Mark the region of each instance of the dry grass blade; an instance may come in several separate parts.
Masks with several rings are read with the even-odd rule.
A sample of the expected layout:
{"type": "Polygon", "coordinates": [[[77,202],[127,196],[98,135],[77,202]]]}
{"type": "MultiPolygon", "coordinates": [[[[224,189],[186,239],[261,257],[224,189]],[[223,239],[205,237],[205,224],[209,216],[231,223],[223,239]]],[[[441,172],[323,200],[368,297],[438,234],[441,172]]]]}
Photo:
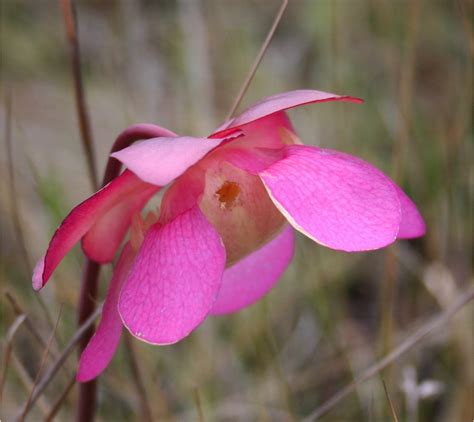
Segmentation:
{"type": "MultiPolygon", "coordinates": [[[[42,336],[38,331],[33,323],[30,318],[22,308],[12,294],[8,291],[6,291],[5,294],[6,297],[12,307],[13,310],[17,316],[25,314],[25,319],[24,324],[26,329],[31,333],[33,337],[43,348],[47,348],[47,344],[42,336]]],[[[53,360],[57,358],[56,351],[50,350],[49,354],[53,360]]],[[[62,369],[67,372],[67,367],[62,369]]]]}
{"type": "Polygon", "coordinates": [[[283,15],[288,4],[289,0],[283,0],[275,18],[268,34],[243,84],[234,102],[228,115],[226,120],[230,119],[234,114],[241,102],[256,72],[262,60],[264,55],[268,48],[271,42],[275,32],[280,22],[283,15]]]}
{"type": "Polygon", "coordinates": [[[151,408],[148,400],[145,387],[140,370],[133,345],[130,338],[130,336],[127,332],[124,337],[125,339],[125,349],[127,353],[130,366],[132,373],[132,377],[139,397],[142,413],[143,419],[148,422],[150,422],[153,420],[151,408]]]}
{"type": "MultiPolygon", "coordinates": [[[[28,372],[21,361],[16,354],[13,348],[11,355],[11,359],[17,375],[20,381],[23,386],[26,393],[30,392],[32,390],[34,381],[31,378],[28,372]]],[[[38,399],[37,404],[38,408],[44,416],[48,414],[50,410],[50,406],[45,397],[43,396],[38,399]]]]}
{"type": "Polygon", "coordinates": [[[40,376],[44,366],[51,346],[57,330],[62,312],[62,305],[59,311],[57,319],[53,330],[48,341],[47,346],[44,351],[43,354],[38,371],[36,376],[31,390],[22,412],[18,420],[22,422],[24,421],[28,412],[31,407],[31,399],[40,376]]]}
{"type": "Polygon", "coordinates": [[[10,357],[12,349],[12,342],[15,335],[17,331],[22,324],[26,320],[26,315],[23,314],[18,316],[11,325],[7,332],[5,339],[3,358],[2,371],[0,377],[0,404],[3,396],[3,389],[7,374],[8,364],[10,357]]]}
{"type": "Polygon", "coordinates": [[[386,396],[388,401],[391,413],[392,418],[394,422],[398,422],[399,420],[395,411],[395,409],[389,393],[388,389],[384,380],[382,380],[383,385],[385,393],[386,396]]]}
{"type": "Polygon", "coordinates": [[[196,388],[193,391],[193,396],[197,410],[198,414],[198,418],[199,422],[205,422],[204,412],[202,406],[199,390],[200,389],[196,388]]]}
{"type": "Polygon", "coordinates": [[[79,328],[56,360],[46,372],[42,378],[38,383],[33,395],[32,396],[30,406],[32,406],[48,385],[75,347],[81,340],[84,334],[94,322],[97,317],[102,313],[102,303],[95,311],[79,328]]]}
{"type": "Polygon", "coordinates": [[[427,335],[433,331],[446,323],[469,302],[474,299],[474,286],[473,286],[460,295],[453,305],[426,323],[391,352],[382,359],[371,366],[353,382],[342,389],[303,420],[303,422],[308,422],[316,420],[333,408],[342,400],[350,394],[355,391],[358,386],[374,376],[409,350],[427,335]]]}
{"type": "MultiPolygon", "coordinates": [[[[17,199],[16,181],[15,177],[12,141],[12,100],[11,93],[7,91],[7,94],[5,98],[5,139],[7,154],[7,160],[9,183],[9,192],[11,208],[11,214],[13,221],[13,226],[23,259],[29,274],[31,274],[33,269],[23,233],[20,214],[17,199]]],[[[47,322],[52,330],[54,323],[46,305],[40,295],[34,295],[43,312],[47,322]]]]}
{"type": "Polygon", "coordinates": [[[10,93],[7,93],[5,104],[6,115],[5,122],[5,138],[7,153],[7,161],[9,181],[9,192],[10,196],[11,212],[15,234],[19,242],[21,253],[28,269],[32,269],[31,261],[27,249],[23,240],[23,232],[21,228],[21,223],[16,199],[17,197],[13,155],[12,140],[12,98],[10,93]]]}
{"type": "Polygon", "coordinates": [[[60,409],[62,405],[66,399],[69,393],[72,389],[75,384],[76,380],[75,381],[75,376],[76,375],[72,376],[67,385],[65,389],[58,399],[54,404],[52,408],[46,417],[45,416],[44,422],[48,422],[52,421],[55,416],[60,409]]]}
{"type": "Polygon", "coordinates": [[[60,0],[67,36],[70,48],[70,53],[71,67],[74,83],[76,107],[78,116],[81,139],[86,156],[90,179],[94,192],[98,187],[98,178],[96,170],[95,155],[93,143],[92,132],[90,121],[87,109],[81,70],[80,51],[76,26],[74,9],[72,0],[60,0]]]}

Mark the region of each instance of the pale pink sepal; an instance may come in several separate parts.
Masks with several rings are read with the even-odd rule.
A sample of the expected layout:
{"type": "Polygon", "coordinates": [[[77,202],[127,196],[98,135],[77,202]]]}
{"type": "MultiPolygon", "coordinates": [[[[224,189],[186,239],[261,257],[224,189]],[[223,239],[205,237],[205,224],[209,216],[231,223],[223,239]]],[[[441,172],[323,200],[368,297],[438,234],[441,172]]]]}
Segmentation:
{"type": "Polygon", "coordinates": [[[351,252],[370,250],[381,248],[395,241],[400,226],[401,216],[400,202],[393,182],[380,171],[368,163],[350,155],[331,150],[297,145],[287,147],[287,156],[260,174],[268,192],[275,204],[295,228],[322,245],[335,249],[351,252]]]}
{"type": "Polygon", "coordinates": [[[226,124],[221,126],[210,136],[221,136],[226,133],[229,129],[239,127],[277,112],[307,104],[334,101],[346,101],[358,103],[364,102],[361,99],[349,96],[342,96],[325,92],[313,90],[294,90],[267,97],[255,104],[233,119],[229,120],[226,124]]]}
{"type": "Polygon", "coordinates": [[[423,236],[426,232],[426,226],[424,221],[416,206],[410,198],[397,186],[396,187],[401,206],[401,220],[399,232],[397,237],[401,239],[409,239],[423,236]]]}
{"type": "Polygon", "coordinates": [[[85,254],[91,259],[102,264],[111,262],[113,259],[119,247],[129,228],[133,215],[141,210],[155,193],[159,191],[160,187],[144,183],[139,187],[128,195],[125,201],[120,202],[101,217],[97,221],[82,239],[82,248],[85,254]]]}
{"type": "Polygon", "coordinates": [[[225,250],[219,235],[206,219],[196,205],[167,224],[153,226],[149,229],[122,290],[119,301],[119,312],[124,324],[134,336],[143,341],[153,344],[172,344],[184,338],[203,321],[215,301],[221,282],[226,259],[225,250]]]}
{"type": "Polygon", "coordinates": [[[165,186],[183,173],[191,166],[220,144],[225,139],[216,139],[185,137],[161,137],[134,144],[122,150],[111,154],[111,156],[117,159],[121,162],[141,179],[146,182],[160,186],[165,186]]]}
{"type": "Polygon", "coordinates": [[[218,297],[209,314],[218,315],[225,314],[237,311],[254,303],[267,294],[276,283],[283,273],[291,261],[294,251],[294,229],[291,227],[287,227],[278,236],[259,249],[224,271],[224,275],[218,297]]]}
{"type": "Polygon", "coordinates": [[[129,243],[127,243],[124,248],[116,266],[111,280],[106,298],[103,307],[101,320],[95,333],[82,353],[80,359],[76,378],[78,382],[87,382],[97,377],[108,366],[114,355],[119,343],[122,331],[122,322],[117,309],[120,290],[123,283],[132,265],[135,254],[129,243]]]}
{"type": "Polygon", "coordinates": [[[33,288],[37,290],[44,286],[57,266],[66,254],[105,213],[122,201],[127,199],[129,195],[136,191],[144,188],[144,186],[149,186],[129,171],[126,171],[92,196],[74,208],[64,220],[53,236],[51,240],[44,258],[38,262],[33,275],[33,288]]]}

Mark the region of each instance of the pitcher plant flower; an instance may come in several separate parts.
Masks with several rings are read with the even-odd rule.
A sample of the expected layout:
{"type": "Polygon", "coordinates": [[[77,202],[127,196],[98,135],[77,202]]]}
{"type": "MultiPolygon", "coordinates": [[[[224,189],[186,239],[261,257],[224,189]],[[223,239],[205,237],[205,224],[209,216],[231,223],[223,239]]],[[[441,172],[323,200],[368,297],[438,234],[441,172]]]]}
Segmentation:
{"type": "Polygon", "coordinates": [[[180,136],[158,126],[142,125],[156,129],[156,137],[142,141],[111,154],[127,168],[110,183],[72,210],[55,233],[44,257],[36,266],[33,277],[33,287],[38,290],[44,286],[65,254],[81,239],[84,253],[98,263],[111,263],[129,231],[129,239],[123,248],[114,271],[97,331],[82,354],[77,377],[79,381],[88,381],[102,372],[113,356],[124,326],[138,339],[154,345],[172,344],[184,338],[210,315],[219,315],[237,311],[259,300],[273,287],[292,259],[294,247],[294,228],[325,247],[348,252],[368,251],[383,248],[396,240],[423,236],[426,226],[414,203],[390,178],[364,160],[335,150],[303,145],[297,136],[285,110],[305,104],[333,101],[362,102],[357,98],[310,90],[297,90],[268,97],[225,123],[207,138],[180,136]],[[159,209],[142,218],[140,213],[152,196],[166,187],[159,209]]]}

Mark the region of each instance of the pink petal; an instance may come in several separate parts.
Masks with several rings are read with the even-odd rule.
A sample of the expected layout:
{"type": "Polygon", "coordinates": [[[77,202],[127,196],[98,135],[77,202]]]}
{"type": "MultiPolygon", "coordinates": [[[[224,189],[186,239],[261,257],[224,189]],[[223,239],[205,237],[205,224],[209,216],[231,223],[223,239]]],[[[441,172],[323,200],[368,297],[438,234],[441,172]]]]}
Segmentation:
{"type": "Polygon", "coordinates": [[[173,220],[179,215],[194,207],[199,200],[203,193],[205,184],[205,170],[199,165],[190,168],[171,185],[164,195],[160,207],[160,216],[159,220],[161,224],[166,224],[173,220]]]}
{"type": "Polygon", "coordinates": [[[114,355],[117,347],[119,343],[122,331],[122,323],[117,308],[119,295],[123,282],[126,278],[134,260],[135,254],[129,243],[124,248],[117,264],[115,268],[103,308],[102,317],[95,334],[91,339],[80,357],[79,366],[76,378],[78,382],[86,382],[91,380],[98,376],[107,367],[114,355]]]}
{"type": "Polygon", "coordinates": [[[159,224],[150,227],[123,288],[119,301],[119,311],[124,324],[135,337],[152,344],[172,344],[184,338],[204,320],[215,300],[220,286],[226,258],[224,248],[218,234],[196,205],[163,227],[159,224]]]}
{"type": "Polygon", "coordinates": [[[203,160],[202,167],[205,167],[207,162],[215,160],[227,161],[235,166],[252,174],[257,174],[275,162],[283,158],[283,152],[282,148],[288,144],[293,144],[297,138],[294,134],[294,130],[290,121],[284,112],[277,112],[257,121],[247,124],[241,132],[243,136],[238,137],[214,150],[203,160]]]}
{"type": "Polygon", "coordinates": [[[275,204],[295,228],[322,245],[335,249],[347,251],[360,251],[378,249],[391,243],[396,239],[401,219],[400,202],[392,181],[380,171],[365,161],[337,151],[296,145],[287,147],[287,157],[273,165],[260,174],[268,192],[275,204]]]}
{"type": "Polygon", "coordinates": [[[226,139],[216,139],[185,137],[161,137],[134,144],[122,150],[111,154],[111,156],[117,159],[121,162],[141,179],[146,182],[161,186],[165,186],[183,173],[191,166],[197,162],[209,152],[226,139]]]}
{"type": "Polygon", "coordinates": [[[107,263],[112,261],[130,225],[133,215],[141,210],[149,200],[160,188],[153,185],[143,183],[140,187],[130,193],[126,200],[119,203],[112,208],[100,218],[97,221],[87,233],[82,240],[82,246],[83,250],[90,259],[100,263],[107,263]]]}
{"type": "MultiPolygon", "coordinates": [[[[242,136],[237,136],[228,143],[233,147],[237,147],[241,146],[246,147],[275,148],[280,148],[286,143],[282,141],[283,130],[294,132],[291,122],[285,112],[278,112],[267,116],[257,121],[251,122],[247,124],[239,132],[242,136]]],[[[225,133],[230,132],[237,130],[236,128],[225,129],[225,133]]],[[[215,135],[211,135],[211,138],[215,138],[215,135]]]]}
{"type": "Polygon", "coordinates": [[[403,239],[407,239],[419,237],[424,235],[426,231],[426,225],[416,206],[412,201],[399,187],[395,185],[401,205],[401,220],[399,232],[397,237],[403,239]]]}
{"type": "Polygon", "coordinates": [[[285,157],[285,150],[282,148],[278,149],[258,148],[234,148],[233,146],[228,148],[222,148],[219,152],[219,156],[222,161],[226,161],[234,166],[251,174],[256,175],[263,171],[270,166],[285,157]]]}
{"type": "Polygon", "coordinates": [[[74,208],[64,220],[53,236],[51,240],[43,262],[39,261],[35,269],[33,277],[33,287],[37,290],[44,286],[57,266],[66,254],[103,215],[134,192],[142,189],[146,186],[150,187],[129,171],[126,171],[92,196],[74,208]]]}
{"type": "Polygon", "coordinates": [[[238,116],[228,122],[213,133],[212,137],[221,137],[226,134],[227,130],[234,128],[239,127],[277,112],[286,110],[297,106],[314,103],[333,101],[346,101],[358,103],[362,103],[362,100],[354,97],[337,95],[320,91],[312,90],[295,90],[274,95],[266,98],[257,103],[246,110],[238,116]]]}
{"type": "Polygon", "coordinates": [[[214,315],[224,314],[234,312],[252,304],[268,293],[283,273],[291,261],[294,251],[294,230],[290,227],[286,227],[283,232],[258,250],[243,259],[224,271],[222,283],[217,300],[212,308],[210,313],[214,315]]]}

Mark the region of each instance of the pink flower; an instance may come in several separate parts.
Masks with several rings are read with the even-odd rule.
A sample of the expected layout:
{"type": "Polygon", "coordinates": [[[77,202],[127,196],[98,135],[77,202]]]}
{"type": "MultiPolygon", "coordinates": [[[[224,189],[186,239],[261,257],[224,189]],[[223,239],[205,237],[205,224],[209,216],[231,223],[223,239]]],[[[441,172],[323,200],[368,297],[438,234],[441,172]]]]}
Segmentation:
{"type": "Polygon", "coordinates": [[[268,97],[223,125],[208,138],[183,137],[156,126],[140,125],[128,130],[141,130],[156,136],[111,154],[128,168],[118,177],[91,197],[73,209],[53,236],[46,254],[36,267],[33,279],[34,289],[40,289],[72,246],[81,239],[83,250],[90,259],[103,263],[111,262],[131,225],[131,240],[124,246],[112,278],[98,329],[81,357],[78,378],[82,382],[94,378],[107,366],[115,351],[124,324],[135,337],[152,344],[172,344],[184,338],[210,314],[223,314],[235,311],[254,303],[271,289],[292,259],[294,242],[293,228],[328,248],[351,252],[379,249],[392,243],[398,238],[412,238],[424,235],[425,225],[414,204],[386,175],[363,160],[337,151],[301,145],[284,110],[305,104],[329,101],[362,102],[355,98],[308,90],[299,90],[268,97]],[[152,212],[144,221],[136,217],[151,197],[164,186],[169,186],[162,199],[158,218],[152,212]]]}

